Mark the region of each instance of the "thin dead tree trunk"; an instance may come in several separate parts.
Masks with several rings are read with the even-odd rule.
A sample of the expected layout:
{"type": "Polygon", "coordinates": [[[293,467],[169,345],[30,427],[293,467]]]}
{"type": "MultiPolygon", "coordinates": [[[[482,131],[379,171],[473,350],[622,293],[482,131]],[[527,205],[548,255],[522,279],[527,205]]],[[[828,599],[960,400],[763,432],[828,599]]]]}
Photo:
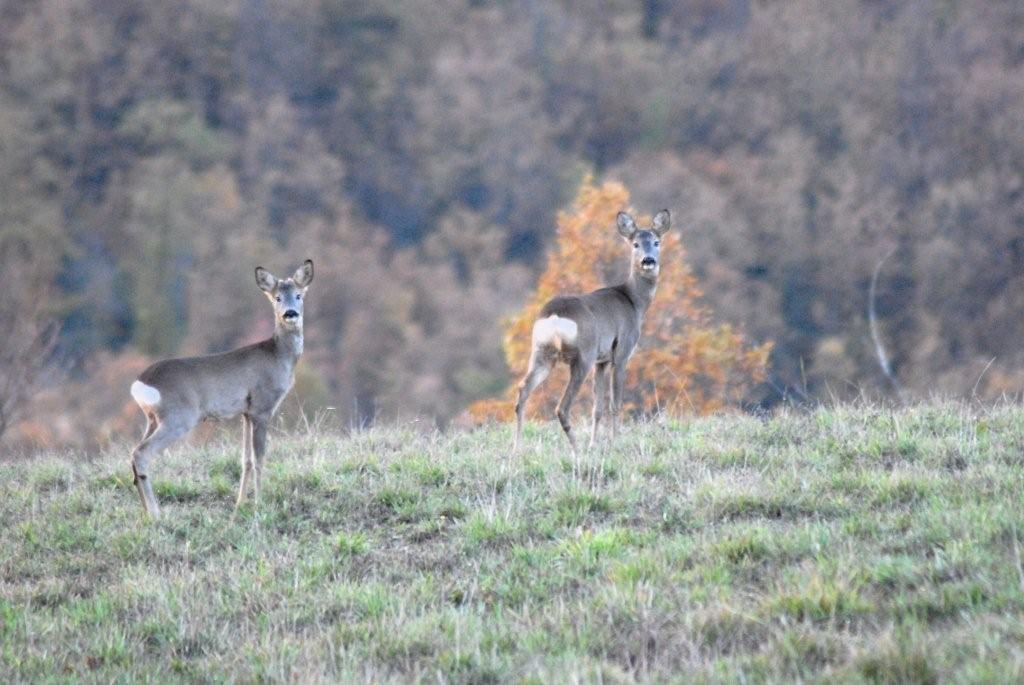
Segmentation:
{"type": "Polygon", "coordinates": [[[884,264],[895,252],[895,248],[887,253],[875,266],[870,283],[869,291],[868,312],[870,332],[879,366],[900,401],[903,401],[903,389],[893,370],[890,358],[881,337],[876,308],[876,302],[877,284],[881,270],[884,264]]]}

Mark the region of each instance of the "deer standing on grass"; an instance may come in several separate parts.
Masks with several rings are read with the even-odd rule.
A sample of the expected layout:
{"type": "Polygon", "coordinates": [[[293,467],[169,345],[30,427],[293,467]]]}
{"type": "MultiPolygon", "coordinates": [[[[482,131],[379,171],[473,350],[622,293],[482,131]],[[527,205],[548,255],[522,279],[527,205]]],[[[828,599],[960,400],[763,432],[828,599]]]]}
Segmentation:
{"type": "Polygon", "coordinates": [[[594,445],[603,409],[610,371],[612,391],[610,401],[613,437],[617,435],[626,366],[635,349],[641,333],[643,319],[655,293],[659,271],[660,238],[671,228],[669,210],[662,210],[655,216],[650,229],[639,229],[629,214],[620,211],[617,217],[617,230],[631,248],[630,273],[625,283],[599,289],[585,295],[557,296],[544,305],[532,331],[532,349],[527,372],[520,384],[516,406],[517,423],[513,449],[515,453],[521,440],[525,404],[529,396],[547,377],[553,365],[562,360],[570,366],[570,378],[557,408],[556,415],[575,453],[577,445],[570,424],[571,406],[588,373],[594,368],[594,405],[590,447],[594,445]]]}
{"type": "Polygon", "coordinates": [[[146,416],[147,425],[143,439],[135,449],[132,458],[134,481],[145,509],[153,517],[159,516],[159,508],[149,480],[149,459],[184,436],[202,420],[243,417],[242,473],[236,508],[245,501],[250,480],[254,487],[254,498],[258,500],[268,424],[293,384],[295,366],[303,350],[303,297],[313,278],[313,263],[308,259],[290,278],[279,280],[261,266],[255,269],[256,283],[273,304],[276,330],[271,338],[225,353],[160,361],[143,371],[131,387],[131,394],[146,416]]]}

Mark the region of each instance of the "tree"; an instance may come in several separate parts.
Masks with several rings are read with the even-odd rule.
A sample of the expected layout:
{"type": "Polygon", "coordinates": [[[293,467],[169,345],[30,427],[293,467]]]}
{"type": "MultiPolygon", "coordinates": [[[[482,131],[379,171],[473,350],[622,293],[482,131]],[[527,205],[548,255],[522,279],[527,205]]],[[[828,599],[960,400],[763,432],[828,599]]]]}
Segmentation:
{"type": "Polygon", "coordinates": [[[0,437],[19,420],[36,392],[40,381],[51,360],[58,329],[52,309],[53,302],[50,296],[51,287],[45,279],[50,274],[35,271],[30,264],[14,253],[7,253],[0,264],[0,274],[13,285],[0,300],[0,315],[7,324],[0,331],[0,437]]]}
{"type": "MultiPolygon", "coordinates": [[[[682,239],[685,229],[675,229],[664,236],[662,251],[664,256],[657,295],[645,318],[643,339],[628,368],[626,408],[642,414],[663,411],[670,414],[707,413],[740,403],[749,389],[764,379],[771,343],[752,346],[732,326],[712,324],[710,311],[699,303],[702,295],[695,277],[686,264],[682,239]]],[[[515,382],[523,375],[530,354],[532,326],[545,302],[558,293],[585,293],[622,278],[626,267],[622,242],[613,228],[616,213],[629,205],[629,193],[623,184],[609,181],[597,186],[589,176],[582,184],[572,211],[559,213],[555,243],[533,295],[520,312],[505,322],[505,354],[515,382]]],[[[564,365],[533,395],[530,410],[534,416],[551,416],[567,378],[564,365]]],[[[477,420],[493,418],[511,420],[514,382],[503,399],[478,402],[470,407],[470,415],[477,420]]]]}

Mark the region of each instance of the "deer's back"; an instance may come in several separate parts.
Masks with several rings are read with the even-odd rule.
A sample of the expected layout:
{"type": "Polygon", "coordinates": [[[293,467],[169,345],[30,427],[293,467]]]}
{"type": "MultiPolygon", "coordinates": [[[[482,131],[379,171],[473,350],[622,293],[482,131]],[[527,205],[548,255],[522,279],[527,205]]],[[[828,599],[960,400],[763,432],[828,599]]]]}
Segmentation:
{"type": "Polygon", "coordinates": [[[589,352],[597,362],[610,360],[613,350],[617,347],[628,346],[631,350],[639,336],[639,331],[637,311],[623,286],[613,286],[600,289],[584,295],[560,296],[551,299],[541,310],[540,318],[555,315],[571,319],[577,323],[579,330],[576,346],[584,353],[589,352]]]}
{"type": "Polygon", "coordinates": [[[161,391],[161,407],[187,407],[199,412],[201,418],[229,418],[255,409],[266,411],[274,407],[289,389],[293,378],[291,365],[282,364],[275,354],[271,341],[263,341],[240,349],[218,354],[170,359],[154,363],[139,375],[140,381],[161,391]]]}

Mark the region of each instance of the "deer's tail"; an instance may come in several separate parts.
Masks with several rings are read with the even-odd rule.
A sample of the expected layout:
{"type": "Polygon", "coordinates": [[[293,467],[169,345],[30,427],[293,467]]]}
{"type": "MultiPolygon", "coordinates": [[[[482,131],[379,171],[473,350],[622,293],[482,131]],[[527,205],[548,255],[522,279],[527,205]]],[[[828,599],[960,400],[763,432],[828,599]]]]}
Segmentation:
{"type": "Polygon", "coordinates": [[[571,319],[556,315],[552,315],[536,321],[533,328],[533,344],[534,348],[548,346],[561,349],[565,346],[575,344],[578,333],[578,324],[571,319]]]}

